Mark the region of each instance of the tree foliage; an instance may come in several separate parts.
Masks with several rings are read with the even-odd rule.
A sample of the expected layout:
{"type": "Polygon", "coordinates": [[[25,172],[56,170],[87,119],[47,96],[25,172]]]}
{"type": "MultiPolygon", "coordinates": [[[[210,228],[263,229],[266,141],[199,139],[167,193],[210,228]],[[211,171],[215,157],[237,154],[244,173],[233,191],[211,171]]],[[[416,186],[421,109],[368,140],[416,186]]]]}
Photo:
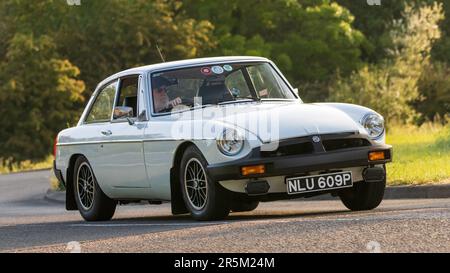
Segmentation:
{"type": "Polygon", "coordinates": [[[402,12],[405,7],[406,1],[382,1],[380,6],[375,5],[369,6],[366,1],[344,0],[337,0],[336,2],[340,5],[346,8],[355,16],[354,27],[364,33],[366,41],[362,46],[362,59],[370,63],[377,63],[387,58],[387,48],[391,48],[392,44],[391,38],[389,33],[394,21],[402,18],[402,12]]]}
{"type": "Polygon", "coordinates": [[[78,80],[79,70],[67,60],[59,58],[55,52],[55,44],[51,38],[44,35],[36,38],[32,35],[18,34],[11,39],[7,49],[6,57],[0,64],[0,122],[2,126],[0,133],[1,158],[10,162],[16,161],[41,159],[50,152],[55,134],[58,130],[63,129],[67,123],[74,122],[79,112],[80,104],[83,100],[84,83],[78,80]]]}
{"type": "Polygon", "coordinates": [[[364,40],[364,35],[352,26],[354,17],[348,10],[331,1],[319,0],[311,1],[275,0],[253,0],[245,1],[233,0],[225,1],[191,0],[185,2],[185,12],[190,16],[210,21],[216,26],[214,34],[217,38],[218,43],[208,54],[213,55],[256,55],[269,57],[277,63],[289,79],[296,84],[319,81],[327,81],[338,68],[343,75],[348,75],[361,65],[361,47],[364,40]]]}
{"type": "Polygon", "coordinates": [[[382,1],[382,6],[369,6],[366,1],[342,0],[151,0],[81,0],[81,6],[70,6],[63,0],[1,0],[0,6],[0,121],[3,125],[0,135],[0,158],[9,162],[43,158],[50,153],[54,136],[59,130],[76,121],[86,101],[99,81],[118,71],[136,66],[161,62],[156,46],[160,47],[166,60],[171,60],[220,55],[251,55],[264,56],[274,60],[294,86],[299,87],[303,101],[310,102],[331,99],[357,103],[374,108],[385,114],[387,119],[411,120],[416,112],[422,114],[421,120],[448,115],[448,79],[450,75],[450,16],[442,20],[442,12],[450,14],[450,0],[418,0],[382,1]],[[420,9],[410,8],[417,5],[420,9]]]}
{"type": "Polygon", "coordinates": [[[347,79],[340,79],[332,89],[331,100],[343,101],[365,105],[369,105],[390,120],[408,121],[415,117],[415,111],[411,105],[419,96],[418,83],[422,74],[430,64],[430,53],[434,41],[440,37],[439,23],[443,18],[442,5],[436,3],[431,6],[406,6],[402,19],[395,20],[390,35],[394,46],[389,52],[390,58],[379,65],[367,65],[347,79]]]}
{"type": "Polygon", "coordinates": [[[418,121],[420,123],[427,121],[436,121],[445,122],[447,117],[450,112],[450,68],[447,64],[440,62],[435,62],[427,67],[423,72],[418,83],[418,89],[421,91],[419,96],[413,103],[414,107],[421,115],[418,121]]]}
{"type": "Polygon", "coordinates": [[[89,97],[98,82],[111,74],[130,67],[161,62],[155,46],[158,44],[167,60],[185,59],[200,56],[204,50],[212,46],[209,35],[214,27],[208,21],[200,21],[177,14],[177,6],[181,6],[181,1],[166,1],[162,0],[148,1],[139,0],[135,1],[115,0],[83,1],[81,6],[69,6],[65,1],[47,0],[37,0],[32,2],[25,0],[5,0],[0,2],[0,58],[1,62],[0,79],[0,100],[2,107],[0,111],[0,121],[3,126],[0,135],[0,158],[9,162],[20,161],[27,159],[38,160],[44,158],[51,152],[53,140],[57,132],[75,122],[81,112],[83,99],[89,97]]]}
{"type": "Polygon", "coordinates": [[[155,46],[158,44],[167,60],[173,60],[196,57],[202,55],[203,51],[213,46],[209,36],[213,26],[207,21],[200,21],[178,14],[175,7],[181,5],[181,1],[167,1],[163,0],[143,1],[111,0],[81,1],[81,6],[69,6],[65,1],[49,0],[35,0],[32,5],[28,0],[5,0],[0,6],[3,11],[5,25],[7,26],[4,37],[6,41],[16,33],[31,33],[36,37],[47,35],[52,37],[56,46],[55,50],[63,57],[68,59],[81,70],[81,79],[86,82],[88,96],[92,92],[99,80],[120,70],[136,66],[162,62],[155,46]]]}

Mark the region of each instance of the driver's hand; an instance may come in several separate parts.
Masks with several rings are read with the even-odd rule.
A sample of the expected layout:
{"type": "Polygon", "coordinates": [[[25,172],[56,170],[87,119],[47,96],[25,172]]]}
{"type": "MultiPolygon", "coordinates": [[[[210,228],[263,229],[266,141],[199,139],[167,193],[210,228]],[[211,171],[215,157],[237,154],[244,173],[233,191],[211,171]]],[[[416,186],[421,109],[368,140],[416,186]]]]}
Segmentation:
{"type": "Polygon", "coordinates": [[[169,102],[169,105],[172,107],[174,107],[182,103],[182,99],[179,97],[178,97],[173,100],[169,102]]]}

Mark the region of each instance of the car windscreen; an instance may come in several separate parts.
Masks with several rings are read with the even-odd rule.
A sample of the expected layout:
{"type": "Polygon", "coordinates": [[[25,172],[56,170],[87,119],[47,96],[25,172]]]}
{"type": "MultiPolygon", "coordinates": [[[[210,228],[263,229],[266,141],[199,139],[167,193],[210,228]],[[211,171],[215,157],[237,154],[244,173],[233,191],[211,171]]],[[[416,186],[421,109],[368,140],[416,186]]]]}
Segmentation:
{"type": "Polygon", "coordinates": [[[162,113],[174,111],[187,110],[197,106],[208,105],[212,105],[252,100],[286,99],[290,100],[295,99],[295,96],[285,82],[269,63],[224,63],[218,64],[186,68],[167,71],[152,74],[151,79],[153,107],[155,113],[162,113]]]}

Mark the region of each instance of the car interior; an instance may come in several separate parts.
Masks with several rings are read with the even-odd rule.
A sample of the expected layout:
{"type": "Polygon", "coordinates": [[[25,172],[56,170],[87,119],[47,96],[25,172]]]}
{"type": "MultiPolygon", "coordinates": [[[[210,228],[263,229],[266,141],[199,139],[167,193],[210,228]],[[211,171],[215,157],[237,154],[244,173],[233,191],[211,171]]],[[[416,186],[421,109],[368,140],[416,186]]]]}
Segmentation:
{"type": "Polygon", "coordinates": [[[123,102],[122,106],[131,107],[133,110],[133,116],[136,116],[137,110],[137,96],[127,96],[129,97],[125,97],[123,102]]]}
{"type": "Polygon", "coordinates": [[[223,101],[227,101],[235,99],[226,85],[224,80],[218,81],[209,81],[205,80],[203,84],[200,88],[197,96],[202,97],[202,100],[203,104],[214,104],[223,101]]]}

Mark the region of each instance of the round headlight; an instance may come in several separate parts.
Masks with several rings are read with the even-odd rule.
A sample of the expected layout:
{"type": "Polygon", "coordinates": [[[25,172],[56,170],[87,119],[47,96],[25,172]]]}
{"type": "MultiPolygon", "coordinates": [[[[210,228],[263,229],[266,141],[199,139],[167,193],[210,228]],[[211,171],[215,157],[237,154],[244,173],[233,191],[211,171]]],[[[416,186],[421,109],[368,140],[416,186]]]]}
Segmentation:
{"type": "Polygon", "coordinates": [[[367,130],[369,137],[375,139],[381,136],[384,132],[384,119],[380,116],[376,114],[372,113],[370,113],[363,117],[361,123],[366,130],[367,130]]]}
{"type": "Polygon", "coordinates": [[[228,156],[233,156],[237,154],[243,149],[244,143],[243,137],[235,130],[233,129],[225,129],[222,134],[217,140],[217,145],[219,150],[224,154],[228,156]]]}

